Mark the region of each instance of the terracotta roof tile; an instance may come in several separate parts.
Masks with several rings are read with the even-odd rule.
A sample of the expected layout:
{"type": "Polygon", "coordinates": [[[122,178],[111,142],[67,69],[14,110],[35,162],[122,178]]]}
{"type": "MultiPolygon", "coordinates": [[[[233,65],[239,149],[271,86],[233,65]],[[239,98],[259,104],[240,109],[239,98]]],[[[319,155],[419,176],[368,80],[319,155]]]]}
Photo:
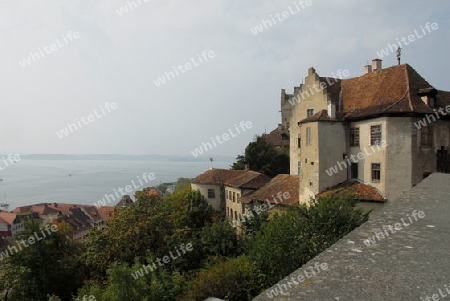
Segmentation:
{"type": "Polygon", "coordinates": [[[413,113],[432,113],[433,109],[426,105],[417,94],[421,91],[432,89],[432,86],[411,67],[408,63],[379,70],[356,78],[348,79],[342,81],[342,108],[345,115],[344,119],[356,119],[378,115],[398,113],[396,114],[413,113]]]}
{"type": "Polygon", "coordinates": [[[360,201],[381,202],[386,202],[386,200],[379,190],[374,187],[359,181],[353,180],[348,180],[321,193],[316,196],[323,197],[327,196],[332,195],[338,196],[342,191],[348,191],[355,194],[355,198],[360,201]]]}
{"type": "Polygon", "coordinates": [[[327,110],[322,110],[311,116],[304,119],[297,123],[299,124],[311,122],[323,121],[332,122],[336,122],[339,120],[335,119],[334,119],[329,116],[328,115],[327,110]]]}
{"type": "Polygon", "coordinates": [[[257,189],[263,186],[268,182],[270,181],[270,178],[267,176],[258,172],[252,171],[247,170],[242,173],[241,174],[226,181],[224,184],[228,186],[238,188],[257,189]]]}
{"type": "Polygon", "coordinates": [[[12,225],[18,214],[5,211],[1,211],[0,214],[0,218],[5,221],[8,225],[12,225]]]}
{"type": "Polygon", "coordinates": [[[209,170],[208,170],[196,177],[191,180],[192,183],[207,184],[219,184],[224,183],[229,180],[242,174],[246,173],[247,171],[243,170],[239,170],[217,169],[211,169],[209,170]]]}
{"type": "Polygon", "coordinates": [[[275,129],[268,134],[264,134],[266,141],[276,146],[289,146],[289,132],[288,128],[281,125],[275,129]]]}
{"type": "Polygon", "coordinates": [[[254,201],[262,202],[266,201],[274,204],[278,202],[279,205],[292,205],[298,203],[299,199],[299,177],[297,176],[285,174],[280,174],[271,179],[268,183],[258,190],[246,196],[239,199],[238,202],[243,203],[250,203],[254,201]],[[279,199],[273,200],[274,196],[276,197],[279,192],[283,193],[288,192],[289,194],[289,199],[285,200],[281,203],[279,199]]]}

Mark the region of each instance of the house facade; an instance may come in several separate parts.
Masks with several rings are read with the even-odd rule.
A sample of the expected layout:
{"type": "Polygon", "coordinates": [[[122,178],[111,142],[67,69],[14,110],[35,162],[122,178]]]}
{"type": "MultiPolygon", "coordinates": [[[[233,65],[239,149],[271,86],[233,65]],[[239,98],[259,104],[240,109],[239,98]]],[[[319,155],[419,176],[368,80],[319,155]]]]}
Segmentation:
{"type": "Polygon", "coordinates": [[[383,69],[381,60],[375,59],[370,66],[366,66],[364,76],[348,79],[323,78],[319,76],[314,69],[310,68],[303,84],[294,88],[294,93],[290,95],[282,91],[282,111],[288,104],[292,106],[291,111],[284,109],[284,118],[289,118],[290,154],[290,174],[299,176],[300,201],[305,202],[318,194],[349,180],[356,180],[375,188],[387,199],[394,199],[417,184],[430,173],[449,170],[450,126],[450,92],[436,90],[408,64],[399,65],[383,69]]]}
{"type": "Polygon", "coordinates": [[[4,238],[9,237],[16,238],[17,233],[24,231],[24,223],[22,219],[15,213],[4,211],[0,211],[0,236],[4,238]]]}
{"type": "Polygon", "coordinates": [[[242,211],[237,204],[237,200],[242,196],[261,187],[271,179],[257,172],[246,170],[237,170],[217,169],[213,168],[205,172],[191,180],[191,186],[192,190],[199,190],[200,192],[215,210],[228,212],[227,216],[233,209],[233,213],[242,211]]]}
{"type": "Polygon", "coordinates": [[[236,219],[240,216],[245,213],[245,208],[244,204],[240,202],[241,198],[253,193],[262,187],[270,181],[270,178],[267,176],[258,172],[252,171],[245,171],[239,175],[230,179],[225,182],[226,213],[227,217],[231,219],[236,219]]]}
{"type": "MultiPolygon", "coordinates": [[[[243,207],[242,214],[250,218],[255,214],[253,213],[260,214],[265,211],[271,214],[276,212],[281,213],[289,207],[299,203],[299,181],[298,176],[283,174],[279,174],[272,179],[262,187],[256,191],[249,194],[243,197],[238,201],[243,207]]],[[[239,226],[244,220],[243,216],[232,217],[233,225],[239,226]]]]}

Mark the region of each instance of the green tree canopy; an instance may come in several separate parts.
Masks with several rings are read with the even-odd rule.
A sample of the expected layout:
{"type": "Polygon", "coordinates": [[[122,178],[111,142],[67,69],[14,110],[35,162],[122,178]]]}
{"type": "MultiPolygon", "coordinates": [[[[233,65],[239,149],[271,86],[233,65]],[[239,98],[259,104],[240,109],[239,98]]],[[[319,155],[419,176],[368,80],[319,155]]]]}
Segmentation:
{"type": "Polygon", "coordinates": [[[244,155],[238,155],[235,162],[230,169],[243,170],[247,164],[250,170],[256,171],[265,174],[270,177],[273,177],[279,174],[289,174],[289,155],[287,151],[283,149],[279,149],[266,140],[265,136],[257,136],[255,141],[249,143],[245,150],[244,155]]]}

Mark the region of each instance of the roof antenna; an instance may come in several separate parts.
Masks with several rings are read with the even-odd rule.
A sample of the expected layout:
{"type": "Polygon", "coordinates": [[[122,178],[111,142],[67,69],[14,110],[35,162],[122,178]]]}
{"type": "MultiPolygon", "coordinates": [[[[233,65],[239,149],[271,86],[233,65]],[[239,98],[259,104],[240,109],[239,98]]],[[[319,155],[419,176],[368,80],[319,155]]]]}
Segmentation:
{"type": "Polygon", "coordinates": [[[213,165],[212,162],[214,161],[212,157],[209,158],[210,164],[210,169],[212,170],[213,169],[213,165]]]}
{"type": "Polygon", "coordinates": [[[397,47],[396,55],[398,63],[398,65],[400,65],[401,57],[402,49],[401,47],[397,47]]]}

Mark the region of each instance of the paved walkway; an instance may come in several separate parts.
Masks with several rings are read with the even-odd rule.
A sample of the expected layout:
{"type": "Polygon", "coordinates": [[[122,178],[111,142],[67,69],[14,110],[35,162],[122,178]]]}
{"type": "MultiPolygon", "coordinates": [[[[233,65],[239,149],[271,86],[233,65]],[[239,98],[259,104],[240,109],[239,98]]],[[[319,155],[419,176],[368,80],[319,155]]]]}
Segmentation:
{"type": "Polygon", "coordinates": [[[345,301],[384,300],[450,301],[450,174],[434,173],[424,180],[405,195],[394,201],[386,203],[384,207],[371,215],[369,221],[349,234],[325,251],[283,280],[254,299],[254,301],[283,300],[345,301]],[[327,270],[314,269],[316,275],[312,275],[311,268],[317,263],[327,263],[327,270]],[[298,282],[299,275],[304,277],[303,282],[298,282]],[[310,278],[306,278],[305,271],[310,278]],[[268,297],[271,292],[272,298],[268,297]]]}

